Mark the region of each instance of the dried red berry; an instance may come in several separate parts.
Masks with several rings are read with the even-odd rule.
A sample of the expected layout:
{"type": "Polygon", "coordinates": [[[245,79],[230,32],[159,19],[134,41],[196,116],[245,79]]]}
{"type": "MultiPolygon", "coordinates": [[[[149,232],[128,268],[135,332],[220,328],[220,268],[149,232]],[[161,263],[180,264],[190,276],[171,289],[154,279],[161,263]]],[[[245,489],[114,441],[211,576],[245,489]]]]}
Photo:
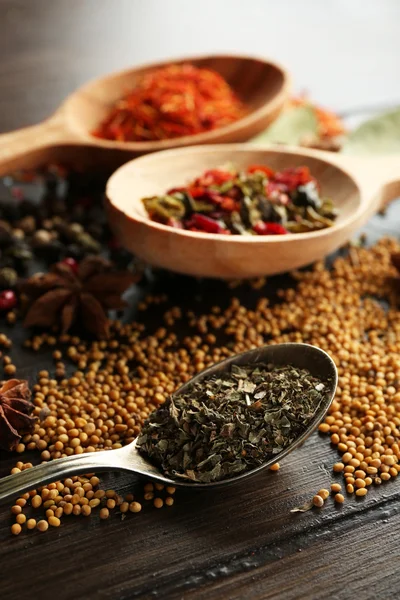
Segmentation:
{"type": "Polygon", "coordinates": [[[69,267],[74,274],[76,274],[79,266],[77,261],[73,258],[71,257],[67,257],[61,261],[62,263],[69,267]]]}
{"type": "Polygon", "coordinates": [[[13,309],[16,306],[17,302],[17,298],[15,293],[11,290],[6,290],[0,293],[0,311],[5,311],[13,309]]]}

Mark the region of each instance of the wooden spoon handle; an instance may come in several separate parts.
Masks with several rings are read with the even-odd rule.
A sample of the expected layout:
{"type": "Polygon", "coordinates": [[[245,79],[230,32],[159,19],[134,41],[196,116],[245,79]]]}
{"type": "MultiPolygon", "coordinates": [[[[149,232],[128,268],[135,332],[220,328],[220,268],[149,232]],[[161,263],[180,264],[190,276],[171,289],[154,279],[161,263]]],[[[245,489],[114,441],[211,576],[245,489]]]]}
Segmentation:
{"type": "Polygon", "coordinates": [[[371,199],[370,208],[372,214],[383,207],[396,198],[400,196],[400,155],[370,156],[356,156],[337,154],[333,154],[330,160],[348,172],[354,179],[359,186],[363,195],[367,198],[371,199]]]}
{"type": "Polygon", "coordinates": [[[0,135],[0,176],[22,168],[29,168],[30,163],[40,164],[42,155],[44,160],[49,148],[78,141],[75,136],[65,128],[63,119],[58,115],[54,115],[53,117],[39,124],[0,135]]]}

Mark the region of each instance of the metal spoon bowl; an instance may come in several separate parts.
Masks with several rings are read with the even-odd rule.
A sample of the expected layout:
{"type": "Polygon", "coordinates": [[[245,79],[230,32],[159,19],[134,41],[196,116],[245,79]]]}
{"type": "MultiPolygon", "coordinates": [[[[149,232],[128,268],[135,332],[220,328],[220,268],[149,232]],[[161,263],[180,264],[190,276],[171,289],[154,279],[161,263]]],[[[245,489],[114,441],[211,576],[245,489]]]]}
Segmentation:
{"type": "Polygon", "coordinates": [[[277,366],[290,365],[307,370],[327,385],[329,390],[325,400],[319,407],[307,429],[291,444],[281,452],[258,467],[226,480],[209,483],[194,483],[172,479],[163,475],[161,471],[142,456],[136,447],[136,441],[120,449],[75,455],[42,464],[17,474],[8,476],[0,481],[0,503],[36,487],[74,475],[85,473],[107,471],[126,471],[147,477],[157,482],[187,489],[203,489],[218,488],[233,484],[270,467],[303,443],[316,428],[327,412],[335,394],[337,383],[337,372],[335,364],[326,352],[312,345],[297,343],[287,343],[261,347],[230,357],[204,370],[181,387],[174,395],[186,392],[190,385],[212,375],[228,371],[232,364],[239,365],[262,363],[270,363],[277,366]]]}

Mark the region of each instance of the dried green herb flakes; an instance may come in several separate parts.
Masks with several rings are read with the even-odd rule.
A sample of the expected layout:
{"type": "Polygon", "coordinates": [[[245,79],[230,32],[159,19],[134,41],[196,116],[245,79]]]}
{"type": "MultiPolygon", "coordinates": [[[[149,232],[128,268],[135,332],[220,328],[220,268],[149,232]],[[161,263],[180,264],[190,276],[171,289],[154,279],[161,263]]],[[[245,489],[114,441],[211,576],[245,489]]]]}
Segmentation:
{"type": "Polygon", "coordinates": [[[229,373],[210,377],[192,385],[188,392],[170,398],[147,419],[137,443],[141,453],[147,456],[168,476],[206,483],[226,479],[255,468],[277,455],[303,433],[311,421],[327,392],[327,386],[314,377],[307,371],[290,366],[276,367],[269,365],[233,366],[229,373]]]}

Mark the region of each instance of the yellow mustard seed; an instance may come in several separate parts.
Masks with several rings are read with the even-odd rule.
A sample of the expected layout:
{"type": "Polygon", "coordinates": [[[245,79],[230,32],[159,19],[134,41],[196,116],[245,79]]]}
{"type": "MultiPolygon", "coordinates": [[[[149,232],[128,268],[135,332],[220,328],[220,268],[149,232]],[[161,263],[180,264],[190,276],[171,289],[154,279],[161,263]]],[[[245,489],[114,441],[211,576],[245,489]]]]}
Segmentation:
{"type": "Polygon", "coordinates": [[[48,522],[45,520],[41,520],[39,521],[38,521],[36,526],[39,531],[43,532],[47,530],[49,526],[48,522]]]}
{"type": "Polygon", "coordinates": [[[135,513],[137,513],[141,511],[142,509],[142,507],[140,503],[135,501],[129,504],[129,511],[135,513]]]}
{"type": "Polygon", "coordinates": [[[322,489],[320,489],[317,494],[319,496],[324,500],[326,500],[329,496],[329,490],[328,490],[324,488],[322,489]]]}
{"type": "Polygon", "coordinates": [[[275,463],[269,467],[269,470],[273,472],[279,471],[280,467],[280,464],[279,463],[275,463]]]}
{"type": "Polygon", "coordinates": [[[339,462],[333,465],[333,471],[336,472],[342,472],[344,470],[345,466],[343,463],[339,462]]]}
{"type": "Polygon", "coordinates": [[[48,518],[49,525],[55,527],[59,527],[61,523],[60,519],[53,515],[48,518]]]}
{"type": "Polygon", "coordinates": [[[312,500],[313,505],[317,507],[321,507],[324,505],[324,501],[322,497],[318,495],[315,495],[312,500]]]}
{"type": "Polygon", "coordinates": [[[26,517],[23,513],[19,513],[21,514],[16,515],[16,523],[20,524],[21,525],[25,523],[26,521],[26,517]]]}
{"type": "Polygon", "coordinates": [[[83,505],[81,508],[81,514],[86,517],[89,516],[90,516],[91,512],[92,509],[91,509],[90,505],[83,505]]]}
{"type": "Polygon", "coordinates": [[[100,519],[107,519],[109,516],[109,512],[108,508],[102,508],[99,512],[100,519]]]}
{"type": "Polygon", "coordinates": [[[33,518],[31,518],[27,520],[26,525],[27,529],[31,530],[36,528],[36,520],[33,518]]]}
{"type": "Polygon", "coordinates": [[[11,526],[11,533],[14,535],[18,535],[21,533],[22,529],[20,524],[18,523],[16,523],[11,526]]]}

